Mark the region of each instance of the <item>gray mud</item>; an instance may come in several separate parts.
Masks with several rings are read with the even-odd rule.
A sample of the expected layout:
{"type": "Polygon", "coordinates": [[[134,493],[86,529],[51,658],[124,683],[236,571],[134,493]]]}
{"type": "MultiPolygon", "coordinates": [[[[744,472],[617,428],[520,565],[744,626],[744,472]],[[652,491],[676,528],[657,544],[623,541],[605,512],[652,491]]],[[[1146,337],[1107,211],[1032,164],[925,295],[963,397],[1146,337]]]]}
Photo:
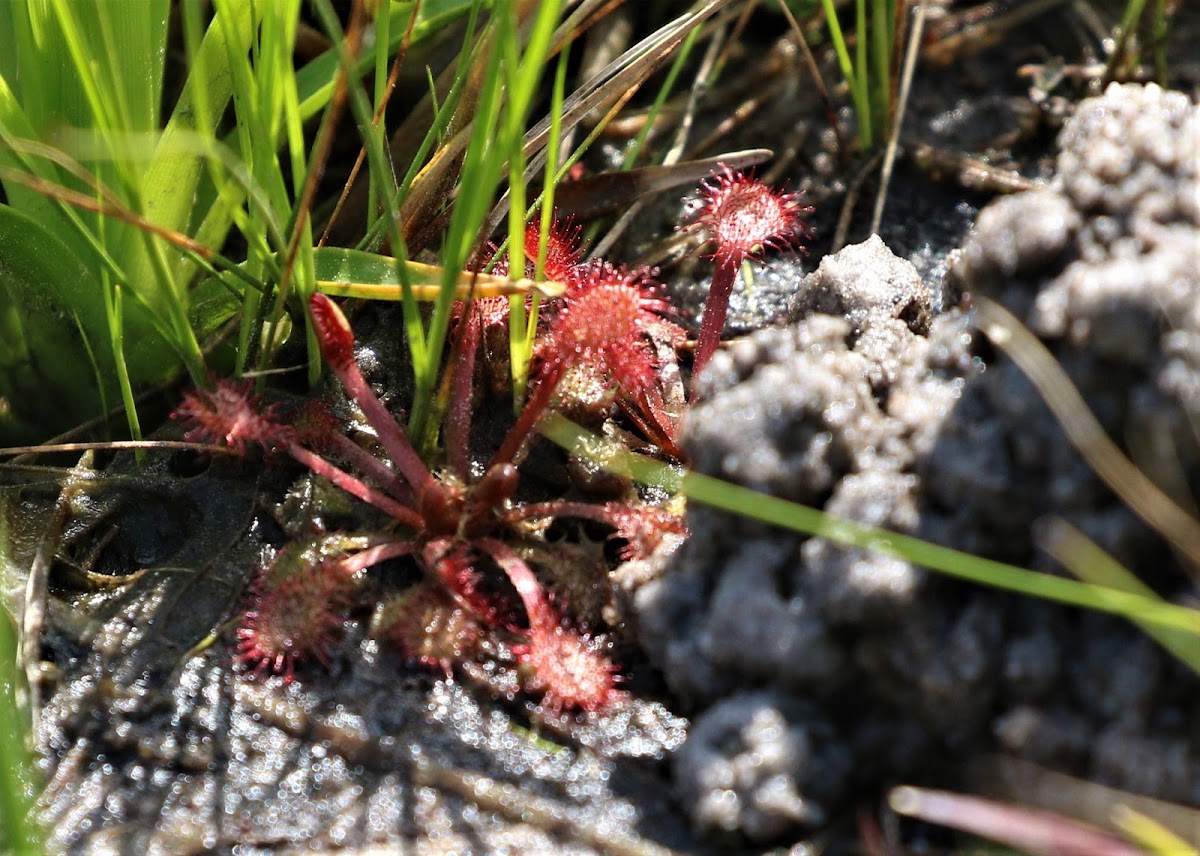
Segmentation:
{"type": "MultiPolygon", "coordinates": [[[[782,532],[693,503],[688,518],[692,534],[664,575],[637,593],[639,627],[646,649],[694,721],[689,739],[673,758],[675,785],[695,828],[767,842],[815,826],[868,791],[907,779],[957,785],[963,758],[999,750],[1105,784],[1194,806],[1200,804],[1200,746],[1193,726],[1200,699],[1194,676],[1129,624],[1110,618],[951,582],[895,558],[782,532]]],[[[1027,567],[1055,569],[1036,541],[1045,521],[1059,517],[1080,529],[1166,597],[1196,601],[1195,578],[1086,466],[1021,372],[973,330],[971,312],[953,307],[931,318],[932,293],[911,265],[875,238],[823,259],[794,298],[792,325],[757,332],[720,352],[697,383],[702,399],[687,414],[683,444],[702,472],[855,519],[1027,567]]],[[[996,298],[1039,334],[1109,432],[1165,489],[1195,496],[1200,487],[1196,437],[1200,386],[1200,115],[1185,95],[1129,84],[1082,103],[1060,136],[1055,175],[1046,187],[1002,199],[985,208],[948,272],[953,289],[996,298]]]]}

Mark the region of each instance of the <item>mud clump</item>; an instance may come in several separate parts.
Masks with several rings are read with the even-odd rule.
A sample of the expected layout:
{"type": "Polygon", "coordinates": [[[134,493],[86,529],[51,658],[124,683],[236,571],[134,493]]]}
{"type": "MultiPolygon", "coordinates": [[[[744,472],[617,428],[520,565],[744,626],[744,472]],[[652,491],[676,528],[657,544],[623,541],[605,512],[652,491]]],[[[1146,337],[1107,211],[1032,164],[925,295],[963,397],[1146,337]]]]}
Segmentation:
{"type": "MultiPolygon", "coordinates": [[[[1139,632],[1118,620],[949,581],[895,558],[767,527],[693,503],[688,515],[692,536],[663,577],[637,593],[643,645],[695,718],[673,770],[677,787],[696,828],[763,841],[819,823],[847,800],[905,778],[959,785],[952,757],[999,750],[1110,785],[1185,803],[1200,803],[1200,750],[1187,730],[1197,698],[1195,678],[1139,632]],[[747,752],[764,759],[791,758],[785,779],[765,760],[757,777],[746,770],[747,752]],[[756,725],[767,708],[780,722],[765,739],[756,725]]],[[[956,308],[934,316],[916,271],[874,239],[825,259],[792,304],[793,325],[760,331],[714,357],[683,431],[683,443],[698,470],[844,516],[1028,567],[1060,572],[1037,546],[1044,522],[1058,517],[1079,528],[1167,598],[1195,596],[1177,558],[1090,472],[1021,372],[972,330],[970,313],[956,308]]],[[[1128,84],[1082,103],[1060,135],[1056,174],[1048,186],[988,205],[950,266],[950,289],[998,300],[1042,337],[1114,440],[1136,442],[1136,462],[1162,486],[1200,491],[1200,458],[1192,429],[1200,415],[1200,115],[1184,95],[1128,84]]]]}
{"type": "Polygon", "coordinates": [[[820,803],[836,796],[850,760],[843,747],[827,738],[834,732],[832,724],[811,705],[798,704],[795,698],[767,691],[727,698],[717,703],[694,729],[685,747],[673,761],[677,776],[686,790],[684,799],[694,806],[693,813],[703,827],[727,832],[740,831],[758,840],[776,837],[796,824],[817,825],[827,820],[820,803]]]}
{"type": "MultiPolygon", "coordinates": [[[[728,833],[736,817],[740,834],[760,842],[829,817],[860,781],[860,768],[905,769],[931,743],[932,728],[918,725],[920,718],[959,730],[980,719],[970,687],[985,686],[998,669],[999,610],[981,600],[951,621],[926,596],[927,572],[904,561],[783,531],[694,504],[689,511],[690,538],[665,576],[639,591],[637,601],[642,640],[673,691],[695,710],[693,729],[675,764],[676,785],[698,829],[728,833]],[[785,786],[765,766],[758,777],[748,774],[749,756],[794,758],[785,786]],[[756,728],[764,707],[782,723],[768,740],[756,728]],[[789,799],[766,800],[762,792],[766,780],[789,799]],[[806,752],[795,751],[802,734],[806,752]]],[[[684,423],[683,441],[701,471],[893,530],[916,533],[920,525],[918,464],[956,403],[962,386],[980,367],[967,351],[970,335],[964,315],[957,311],[931,318],[929,298],[913,265],[896,257],[877,238],[827,258],[805,281],[794,303],[795,325],[760,331],[717,354],[698,384],[701,398],[684,423]],[[816,306],[838,310],[838,316],[810,312],[816,306]]]]}

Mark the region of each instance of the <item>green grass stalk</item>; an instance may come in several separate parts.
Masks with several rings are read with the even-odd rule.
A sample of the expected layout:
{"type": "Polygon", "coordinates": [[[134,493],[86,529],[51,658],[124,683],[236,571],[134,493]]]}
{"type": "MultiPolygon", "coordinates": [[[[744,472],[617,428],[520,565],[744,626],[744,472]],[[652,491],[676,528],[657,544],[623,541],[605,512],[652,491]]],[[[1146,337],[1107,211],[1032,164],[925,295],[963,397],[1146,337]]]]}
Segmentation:
{"type": "MultiPolygon", "coordinates": [[[[399,202],[382,135],[366,133],[363,139],[366,150],[370,179],[376,185],[377,197],[385,202],[384,216],[380,220],[385,226],[392,245],[392,253],[396,260],[395,273],[401,284],[406,336],[415,373],[419,374],[430,362],[428,340],[418,304],[412,294],[406,266],[407,251],[399,220],[399,202]]],[[[337,16],[328,0],[314,0],[314,6],[325,30],[339,48],[340,61],[347,74],[347,92],[348,104],[359,128],[370,128],[374,117],[374,113],[358,78],[349,72],[356,68],[354,58],[343,48],[344,36],[337,16]]]]}
{"type": "MultiPolygon", "coordinates": [[[[1078,578],[1086,583],[1136,594],[1149,600],[1162,601],[1153,590],[1080,531],[1062,520],[1054,520],[1042,539],[1042,546],[1078,578]]],[[[1134,622],[1148,635],[1195,673],[1200,676],[1200,647],[1195,634],[1161,627],[1135,618],[1134,622]]]]}
{"type": "MultiPolygon", "coordinates": [[[[0,608],[0,853],[31,854],[46,852],[32,815],[33,806],[32,761],[26,742],[28,723],[17,702],[16,692],[17,680],[17,631],[12,617],[6,609],[0,608]]],[[[0,521],[0,533],[5,528],[0,521]]]]}
{"type": "MultiPolygon", "coordinates": [[[[551,126],[546,145],[547,151],[543,188],[527,211],[532,212],[540,205],[538,254],[535,261],[534,276],[535,282],[545,279],[545,266],[549,245],[549,236],[554,226],[554,201],[561,134],[561,116],[570,46],[565,44],[559,55],[552,87],[550,108],[551,126]]],[[[524,400],[533,354],[540,311],[541,297],[536,291],[529,298],[529,311],[519,342],[510,336],[510,363],[513,386],[514,407],[524,400]]],[[[524,315],[524,301],[520,309],[524,315]]]]}
{"type": "MultiPolygon", "coordinates": [[[[118,376],[118,384],[129,427],[131,439],[136,440],[143,439],[138,412],[126,363],[124,359],[123,291],[120,285],[113,283],[108,273],[104,272],[101,277],[105,284],[104,290],[109,316],[110,343],[113,352],[117,357],[115,365],[118,376]]],[[[144,460],[144,456],[139,450],[138,457],[139,462],[144,460]]]]}
{"type": "MultiPolygon", "coordinates": [[[[540,205],[538,254],[535,260],[534,279],[540,281],[544,280],[549,237],[554,224],[554,204],[562,123],[561,116],[569,51],[569,44],[560,51],[552,87],[550,111],[551,125],[546,144],[546,159],[543,188],[533,203],[525,211],[525,216],[530,218],[540,205]]],[[[525,323],[510,323],[510,364],[513,387],[514,408],[525,400],[529,372],[534,350],[541,300],[540,294],[535,293],[530,296],[528,317],[526,316],[524,299],[510,299],[510,313],[514,303],[520,303],[519,316],[525,323]]],[[[511,228],[512,212],[524,209],[525,195],[523,188],[519,196],[510,191],[510,237],[513,233],[511,228]]],[[[523,186],[524,165],[516,181],[523,186]]],[[[510,254],[518,242],[509,242],[510,254]]],[[[514,274],[510,265],[510,278],[514,274]]]]}
{"type": "Polygon", "coordinates": [[[415,392],[409,427],[412,437],[426,438],[431,406],[454,298],[453,283],[475,253],[477,234],[498,183],[505,159],[496,152],[499,144],[497,133],[503,102],[503,47],[496,42],[506,14],[504,10],[494,8],[493,17],[480,36],[487,41],[484,73],[459,182],[460,192],[455,202],[448,233],[443,243],[442,257],[445,279],[428,328],[428,349],[422,364],[414,364],[415,392]]]}
{"type": "MultiPolygon", "coordinates": [[[[895,15],[894,0],[872,0],[872,9],[869,25],[873,54],[869,77],[872,86],[872,125],[880,140],[886,140],[890,132],[890,122],[892,95],[893,37],[895,15]]],[[[865,40],[867,29],[860,29],[860,40],[865,40]]]]}
{"type": "Polygon", "coordinates": [[[856,33],[855,38],[855,76],[851,85],[853,90],[856,109],[866,109],[858,117],[860,127],[859,133],[864,148],[870,148],[874,138],[872,99],[870,80],[870,69],[868,63],[869,22],[867,12],[866,0],[855,0],[856,33]]]}
{"type": "MultiPolygon", "coordinates": [[[[509,236],[518,236],[509,242],[508,253],[509,278],[516,279],[523,277],[526,269],[525,230],[526,189],[524,176],[526,164],[523,141],[524,121],[513,109],[505,115],[504,130],[505,148],[510,148],[508,165],[510,205],[508,215],[509,236]],[[521,140],[516,147],[510,149],[513,136],[521,140]]],[[[525,353],[532,348],[528,335],[528,323],[525,296],[511,296],[509,300],[510,363],[514,394],[514,409],[519,410],[520,402],[524,399],[525,383],[528,367],[525,363],[525,353]]],[[[508,74],[508,91],[515,95],[520,82],[520,59],[518,53],[519,34],[512,22],[511,11],[506,17],[506,26],[500,37],[505,49],[505,69],[508,74]]]]}
{"type": "Polygon", "coordinates": [[[1167,0],[1156,0],[1153,17],[1152,32],[1153,47],[1157,81],[1164,88],[1170,87],[1169,73],[1166,55],[1166,43],[1168,35],[1169,26],[1166,6],[1167,0]]]}
{"type": "Polygon", "coordinates": [[[1080,582],[1013,566],[829,514],[819,510],[636,454],[615,443],[596,436],[554,413],[543,420],[538,431],[573,454],[591,459],[607,470],[711,506],[792,531],[862,549],[877,550],[957,579],[1064,604],[1118,615],[1135,622],[1200,639],[1200,610],[1179,606],[1123,588],[1080,582]]]}
{"type": "MultiPolygon", "coordinates": [[[[1112,35],[1114,44],[1105,71],[1105,81],[1111,80],[1120,73],[1127,69],[1131,57],[1128,51],[1130,42],[1136,33],[1142,19],[1144,10],[1146,6],[1146,0],[1128,0],[1119,23],[1112,35]]],[[[1133,58],[1136,62],[1136,54],[1133,58]]]]}
{"type": "MultiPolygon", "coordinates": [[[[827,26],[840,68],[851,95],[859,121],[859,135],[864,148],[869,147],[871,139],[869,114],[870,110],[865,87],[860,82],[864,68],[865,43],[859,39],[859,52],[858,73],[850,55],[833,0],[821,0],[827,26]]],[[[864,0],[857,0],[858,6],[863,7],[857,16],[860,23],[865,16],[864,0]]]]}
{"type": "MultiPolygon", "coordinates": [[[[472,4],[472,10],[467,23],[463,49],[460,54],[453,81],[444,101],[438,105],[435,89],[436,85],[427,69],[427,75],[431,89],[431,100],[434,106],[434,117],[395,193],[395,207],[400,208],[408,198],[412,185],[434,146],[440,145],[448,133],[462,102],[469,78],[469,71],[477,62],[482,62],[481,53],[487,40],[475,38],[475,34],[480,4],[472,4]]],[[[388,223],[381,219],[368,227],[357,248],[362,250],[373,251],[377,249],[388,223]]]]}
{"type": "MultiPolygon", "coordinates": [[[[522,278],[525,274],[525,243],[523,239],[526,221],[525,154],[525,128],[541,76],[562,12],[562,1],[541,3],[532,21],[528,41],[521,55],[517,55],[517,27],[510,17],[512,31],[507,40],[508,101],[503,130],[503,149],[509,163],[509,236],[519,236],[509,242],[509,278],[522,278]]],[[[514,390],[514,403],[523,400],[536,327],[537,309],[527,315],[524,296],[510,298],[510,361],[514,390]]],[[[550,150],[557,145],[561,126],[561,117],[555,116],[551,137],[546,144],[550,150]]],[[[542,227],[540,244],[544,246],[547,229],[542,227]]],[[[562,94],[560,89],[558,105],[561,106],[562,94]]]]}
{"type": "MultiPolygon", "coordinates": [[[[390,3],[384,3],[380,14],[380,7],[376,5],[374,14],[375,38],[373,55],[374,61],[374,73],[373,102],[376,118],[367,132],[377,137],[378,145],[384,145],[386,129],[378,110],[379,106],[385,103],[388,93],[389,61],[391,52],[390,41],[391,14],[388,14],[390,3]]],[[[369,229],[378,218],[379,206],[378,185],[372,182],[368,184],[367,225],[369,229]]],[[[419,11],[419,4],[415,4],[411,14],[415,16],[419,11]]]]}

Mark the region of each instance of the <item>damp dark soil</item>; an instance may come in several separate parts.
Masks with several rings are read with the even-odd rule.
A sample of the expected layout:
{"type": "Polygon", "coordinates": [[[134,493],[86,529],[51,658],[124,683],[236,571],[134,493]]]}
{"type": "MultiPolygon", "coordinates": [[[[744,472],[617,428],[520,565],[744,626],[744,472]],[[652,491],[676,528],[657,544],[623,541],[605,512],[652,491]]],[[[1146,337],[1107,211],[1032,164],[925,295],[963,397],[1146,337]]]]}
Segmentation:
{"type": "MultiPolygon", "coordinates": [[[[1193,808],[1200,805],[1200,692],[1195,676],[1122,621],[950,581],[902,561],[792,534],[692,504],[689,541],[651,562],[612,571],[626,617],[619,650],[630,698],[604,714],[548,720],[500,674],[465,668],[450,678],[413,668],[368,633],[369,614],[348,622],[328,664],[302,663],[293,682],[255,675],[237,660],[234,630],[254,568],[287,534],[279,516],[307,503],[292,470],[155,453],[69,468],[3,494],[9,584],[40,640],[31,672],[45,793],[40,806],[53,850],[73,853],[344,852],[634,854],[784,851],[794,845],[854,853],[864,811],[876,815],[887,788],[903,782],[979,790],[1034,765],[1193,808]]],[[[1087,468],[1023,374],[978,332],[971,301],[990,296],[1027,324],[1051,350],[1111,435],[1173,496],[1200,496],[1200,210],[1198,110],[1187,94],[1134,84],[1108,89],[1066,74],[1041,89],[1020,67],[1088,61],[1070,4],[1057,5],[992,46],[923,58],[878,236],[868,233],[876,173],[839,148],[796,55],[765,40],[762,55],[781,63],[761,104],[698,156],[766,144],[778,155],[762,172],[805,193],[814,210],[805,253],[771,256],[734,295],[726,336],[736,338],[697,381],[699,397],[685,420],[683,445],[697,470],[870,523],[1038,570],[1061,572],[1041,548],[1046,527],[1061,519],[1084,531],[1166,598],[1195,605],[1197,576],[1087,468]]],[[[677,198],[650,200],[608,258],[659,256],[680,212],[677,198]]],[[[702,306],[704,261],[693,256],[663,265],[661,277],[689,324],[702,306]]],[[[697,125],[696,139],[717,128],[757,72],[753,50],[733,54],[733,80],[697,125]]],[[[890,832],[903,847],[948,847],[954,840],[934,829],[908,825],[890,832]]],[[[1182,85],[1196,91],[1195,61],[1172,54],[1182,85]]],[[[560,454],[547,444],[537,450],[546,472],[561,471],[560,454]]],[[[1177,40],[1200,33],[1194,14],[1179,13],[1177,40]]],[[[374,361],[386,373],[396,347],[380,343],[374,361]]]]}

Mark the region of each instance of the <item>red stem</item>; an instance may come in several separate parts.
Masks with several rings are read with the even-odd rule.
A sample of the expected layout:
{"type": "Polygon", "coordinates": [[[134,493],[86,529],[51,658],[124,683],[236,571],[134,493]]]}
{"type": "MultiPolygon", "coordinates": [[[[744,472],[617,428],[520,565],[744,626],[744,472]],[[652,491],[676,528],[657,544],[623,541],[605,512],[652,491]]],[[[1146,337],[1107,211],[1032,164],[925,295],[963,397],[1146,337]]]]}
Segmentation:
{"type": "Polygon", "coordinates": [[[695,351],[692,374],[693,378],[697,377],[706,365],[718,346],[725,324],[731,292],[739,269],[744,258],[743,253],[728,253],[717,254],[716,262],[708,296],[705,305],[698,339],[695,351]]]}
{"type": "Polygon", "coordinates": [[[435,479],[397,422],[365,380],[354,356],[354,334],[344,314],[334,302],[319,292],[314,292],[309,299],[310,314],[323,355],[349,397],[359,405],[368,422],[375,430],[380,442],[399,471],[419,495],[446,494],[446,489],[435,479]]]}
{"type": "Polygon", "coordinates": [[[495,538],[480,538],[476,543],[478,547],[488,553],[508,577],[521,600],[529,619],[531,632],[550,630],[557,626],[557,619],[545,596],[542,585],[530,567],[509,546],[495,538]]]}
{"type": "Polygon", "coordinates": [[[499,464],[514,462],[523,449],[525,443],[539,421],[551,400],[556,387],[567,367],[561,359],[545,366],[535,389],[523,408],[519,417],[507,434],[499,449],[489,465],[489,469],[499,464]]]}
{"type": "Polygon", "coordinates": [[[330,363],[347,393],[360,407],[369,424],[375,429],[380,442],[399,471],[418,493],[441,490],[441,485],[436,481],[403,431],[366,381],[356,363],[339,365],[330,363]]]}
{"type": "Polygon", "coordinates": [[[626,416],[637,425],[639,429],[663,451],[675,458],[682,460],[685,456],[674,440],[674,429],[661,396],[655,390],[630,394],[618,402],[626,416]]]}
{"type": "Polygon", "coordinates": [[[407,482],[378,458],[341,433],[336,431],[322,438],[322,442],[331,444],[333,451],[378,483],[382,489],[401,502],[412,506],[413,500],[412,491],[407,482]]]}
{"type": "Polygon", "coordinates": [[[540,518],[570,517],[603,523],[611,525],[612,516],[606,510],[606,506],[587,503],[558,500],[544,502],[523,504],[515,507],[505,514],[505,520],[512,522],[540,518]]]}
{"type": "Polygon", "coordinates": [[[293,442],[289,442],[286,446],[287,452],[300,463],[319,475],[331,481],[334,485],[391,516],[403,524],[417,530],[424,529],[424,520],[422,516],[381,491],[374,489],[355,476],[339,468],[324,458],[293,442]]]}
{"type": "Polygon", "coordinates": [[[389,542],[369,547],[351,555],[344,556],[334,561],[337,569],[349,578],[359,571],[389,559],[412,554],[415,550],[416,544],[410,541],[389,542]]]}
{"type": "Polygon", "coordinates": [[[469,303],[460,322],[463,326],[459,334],[454,351],[457,358],[452,366],[454,374],[447,411],[446,432],[446,446],[448,461],[453,472],[464,481],[469,477],[469,442],[472,412],[472,385],[476,356],[481,336],[481,320],[474,303],[469,303]]]}

